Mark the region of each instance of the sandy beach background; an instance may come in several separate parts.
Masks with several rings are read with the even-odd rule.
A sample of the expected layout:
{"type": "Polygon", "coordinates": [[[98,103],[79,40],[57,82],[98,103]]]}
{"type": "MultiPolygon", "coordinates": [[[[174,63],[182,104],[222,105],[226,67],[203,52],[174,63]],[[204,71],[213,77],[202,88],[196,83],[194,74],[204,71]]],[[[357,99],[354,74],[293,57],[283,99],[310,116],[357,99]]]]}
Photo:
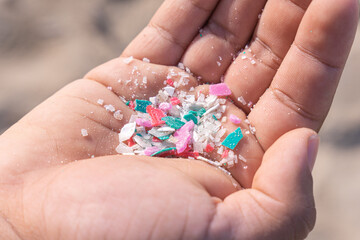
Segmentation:
{"type": "MultiPolygon", "coordinates": [[[[63,0],[0,0],[0,134],[35,106],[69,82],[82,77],[90,69],[108,60],[117,57],[128,43],[146,24],[163,0],[63,0]]],[[[360,27],[357,36],[330,113],[320,133],[322,141],[318,159],[314,171],[315,191],[318,213],[317,226],[307,239],[315,240],[360,239],[360,94],[360,27]]]]}

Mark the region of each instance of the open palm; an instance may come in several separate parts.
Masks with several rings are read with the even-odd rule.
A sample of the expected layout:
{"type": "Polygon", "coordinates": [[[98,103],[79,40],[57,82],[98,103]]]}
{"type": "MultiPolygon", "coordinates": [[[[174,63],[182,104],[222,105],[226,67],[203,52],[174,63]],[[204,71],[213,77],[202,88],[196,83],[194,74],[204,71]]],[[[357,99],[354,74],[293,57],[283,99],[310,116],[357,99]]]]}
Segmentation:
{"type": "MultiPolygon", "coordinates": [[[[327,114],[352,43],[357,22],[358,6],[357,0],[182,0],[166,0],[149,24],[127,48],[122,56],[94,69],[82,79],[69,84],[36,108],[1,136],[0,141],[0,208],[0,236],[5,239],[197,239],[205,238],[228,239],[300,239],[305,237],[314,225],[315,215],[311,176],[314,154],[314,132],[319,130],[327,114]],[[115,149],[118,144],[118,132],[128,121],[133,112],[118,96],[128,100],[146,99],[157,94],[170,72],[185,72],[176,67],[180,61],[194,73],[182,90],[188,91],[193,87],[198,91],[207,91],[205,83],[218,83],[222,78],[232,90],[227,112],[249,120],[256,130],[256,135],[249,134],[235,150],[247,159],[247,169],[241,163],[231,169],[232,178],[213,167],[197,161],[185,159],[164,159],[116,155],[115,149]],[[123,120],[115,119],[113,113],[97,103],[98,99],[103,99],[105,104],[112,105],[124,114],[123,120]],[[136,79],[147,78],[147,86],[136,85],[136,79]],[[80,129],[88,129],[89,137],[81,136],[80,129]],[[135,59],[128,64],[123,60],[131,55],[135,59]],[[239,185],[248,189],[239,191],[239,185]],[[142,58],[151,59],[150,64],[142,58]]],[[[230,122],[223,125],[230,131],[235,128],[230,122]]],[[[242,128],[250,128],[244,122],[242,128]]]]}

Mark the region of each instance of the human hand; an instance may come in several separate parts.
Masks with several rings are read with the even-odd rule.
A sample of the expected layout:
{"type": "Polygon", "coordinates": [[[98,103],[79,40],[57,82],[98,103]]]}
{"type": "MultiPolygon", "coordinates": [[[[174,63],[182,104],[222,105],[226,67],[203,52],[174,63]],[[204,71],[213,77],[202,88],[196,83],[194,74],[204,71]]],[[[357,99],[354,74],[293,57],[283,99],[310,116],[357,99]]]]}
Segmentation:
{"type": "MultiPolygon", "coordinates": [[[[132,42],[119,59],[113,60],[93,70],[84,78],[68,85],[31,112],[0,137],[1,163],[0,168],[1,190],[0,198],[2,219],[0,223],[2,238],[45,239],[112,239],[117,238],[140,239],[146,238],[163,239],[181,238],[260,239],[303,239],[314,225],[315,212],[312,193],[311,170],[315,156],[317,139],[311,129],[318,131],[328,111],[352,42],[357,23],[358,5],[357,0],[278,1],[268,0],[249,49],[244,51],[247,57],[244,61],[241,54],[233,63],[232,58],[251,38],[265,0],[253,1],[201,1],[167,0],[146,29],[132,42]],[[123,96],[128,99],[145,98],[156,95],[168,73],[180,61],[205,82],[216,83],[225,74],[224,80],[232,90],[234,103],[228,103],[228,113],[236,114],[243,119],[247,117],[256,129],[256,136],[247,135],[236,151],[248,159],[248,169],[239,166],[230,169],[235,180],[247,190],[238,191],[234,186],[233,180],[216,169],[201,162],[182,159],[161,159],[142,157],[117,156],[115,150],[118,140],[118,131],[128,120],[132,112],[118,97],[123,96]],[[130,79],[135,65],[140,77],[147,76],[147,88],[128,85],[117,81],[130,79]],[[96,102],[100,98],[124,113],[124,119],[120,121],[96,102]],[[246,101],[257,104],[252,111],[236,99],[242,96],[246,101]],[[128,65],[122,60],[130,55],[137,59],[128,65]],[[88,129],[90,135],[85,138],[79,133],[82,128],[88,129]],[[151,60],[151,64],[141,61],[145,56],[151,60]],[[197,31],[207,22],[200,35],[197,31]]],[[[195,78],[190,76],[190,83],[183,90],[194,88],[205,90],[195,78]]],[[[228,123],[224,126],[230,130],[235,127],[228,123]]]]}

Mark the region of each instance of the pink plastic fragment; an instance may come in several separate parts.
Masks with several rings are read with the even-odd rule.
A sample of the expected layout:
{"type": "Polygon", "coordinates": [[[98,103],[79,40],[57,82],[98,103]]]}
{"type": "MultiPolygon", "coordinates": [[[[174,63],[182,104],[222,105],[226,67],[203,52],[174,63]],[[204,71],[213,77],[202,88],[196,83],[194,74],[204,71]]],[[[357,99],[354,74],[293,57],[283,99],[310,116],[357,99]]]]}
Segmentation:
{"type": "Polygon", "coordinates": [[[147,113],[150,115],[152,122],[152,126],[157,126],[161,125],[165,123],[166,122],[161,120],[161,119],[166,116],[160,109],[156,109],[150,105],[146,108],[147,113]]]}
{"type": "Polygon", "coordinates": [[[190,121],[185,124],[185,125],[175,132],[174,136],[175,136],[177,140],[176,147],[177,151],[179,154],[184,152],[187,148],[187,147],[190,142],[192,138],[192,134],[190,133],[194,127],[195,125],[193,121],[190,121]]]}
{"type": "Polygon", "coordinates": [[[142,119],[143,118],[138,118],[136,119],[136,123],[138,126],[151,127],[152,127],[152,125],[150,121],[142,119]]]}
{"type": "Polygon", "coordinates": [[[231,95],[232,92],[231,91],[225,83],[222,83],[218,84],[210,85],[210,93],[211,95],[222,96],[227,96],[231,95]]]}
{"type": "Polygon", "coordinates": [[[188,122],[183,126],[175,132],[174,136],[176,137],[186,134],[190,134],[190,131],[194,128],[195,124],[193,121],[190,121],[188,122]]]}
{"type": "Polygon", "coordinates": [[[240,124],[241,123],[241,119],[236,116],[232,114],[230,116],[230,121],[235,124],[240,124]]]}
{"type": "Polygon", "coordinates": [[[144,153],[146,156],[150,156],[159,151],[161,150],[157,147],[147,147],[144,152],[144,153]]]}
{"type": "Polygon", "coordinates": [[[191,140],[191,135],[188,133],[187,133],[183,135],[179,135],[177,138],[178,140],[176,144],[177,153],[179,153],[179,154],[184,152],[187,148],[187,147],[191,140]]]}
{"type": "Polygon", "coordinates": [[[171,110],[172,106],[170,103],[164,102],[160,104],[159,107],[162,111],[166,112],[170,110],[171,110]]]}

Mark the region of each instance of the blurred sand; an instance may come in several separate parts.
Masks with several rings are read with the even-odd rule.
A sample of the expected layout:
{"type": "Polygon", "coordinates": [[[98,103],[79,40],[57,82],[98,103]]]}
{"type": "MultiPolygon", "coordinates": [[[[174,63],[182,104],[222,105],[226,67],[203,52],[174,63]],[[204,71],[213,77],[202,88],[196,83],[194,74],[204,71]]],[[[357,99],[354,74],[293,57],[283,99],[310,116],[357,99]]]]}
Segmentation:
{"type": "MultiPolygon", "coordinates": [[[[81,77],[89,70],[99,64],[118,56],[126,45],[145,25],[163,0],[64,0],[60,1],[42,0],[0,0],[0,134],[35,106],[67,83],[81,77]]],[[[318,213],[317,226],[307,239],[360,239],[360,112],[360,34],[358,34],[331,111],[321,132],[322,142],[318,160],[314,171],[315,191],[318,213]]]]}

